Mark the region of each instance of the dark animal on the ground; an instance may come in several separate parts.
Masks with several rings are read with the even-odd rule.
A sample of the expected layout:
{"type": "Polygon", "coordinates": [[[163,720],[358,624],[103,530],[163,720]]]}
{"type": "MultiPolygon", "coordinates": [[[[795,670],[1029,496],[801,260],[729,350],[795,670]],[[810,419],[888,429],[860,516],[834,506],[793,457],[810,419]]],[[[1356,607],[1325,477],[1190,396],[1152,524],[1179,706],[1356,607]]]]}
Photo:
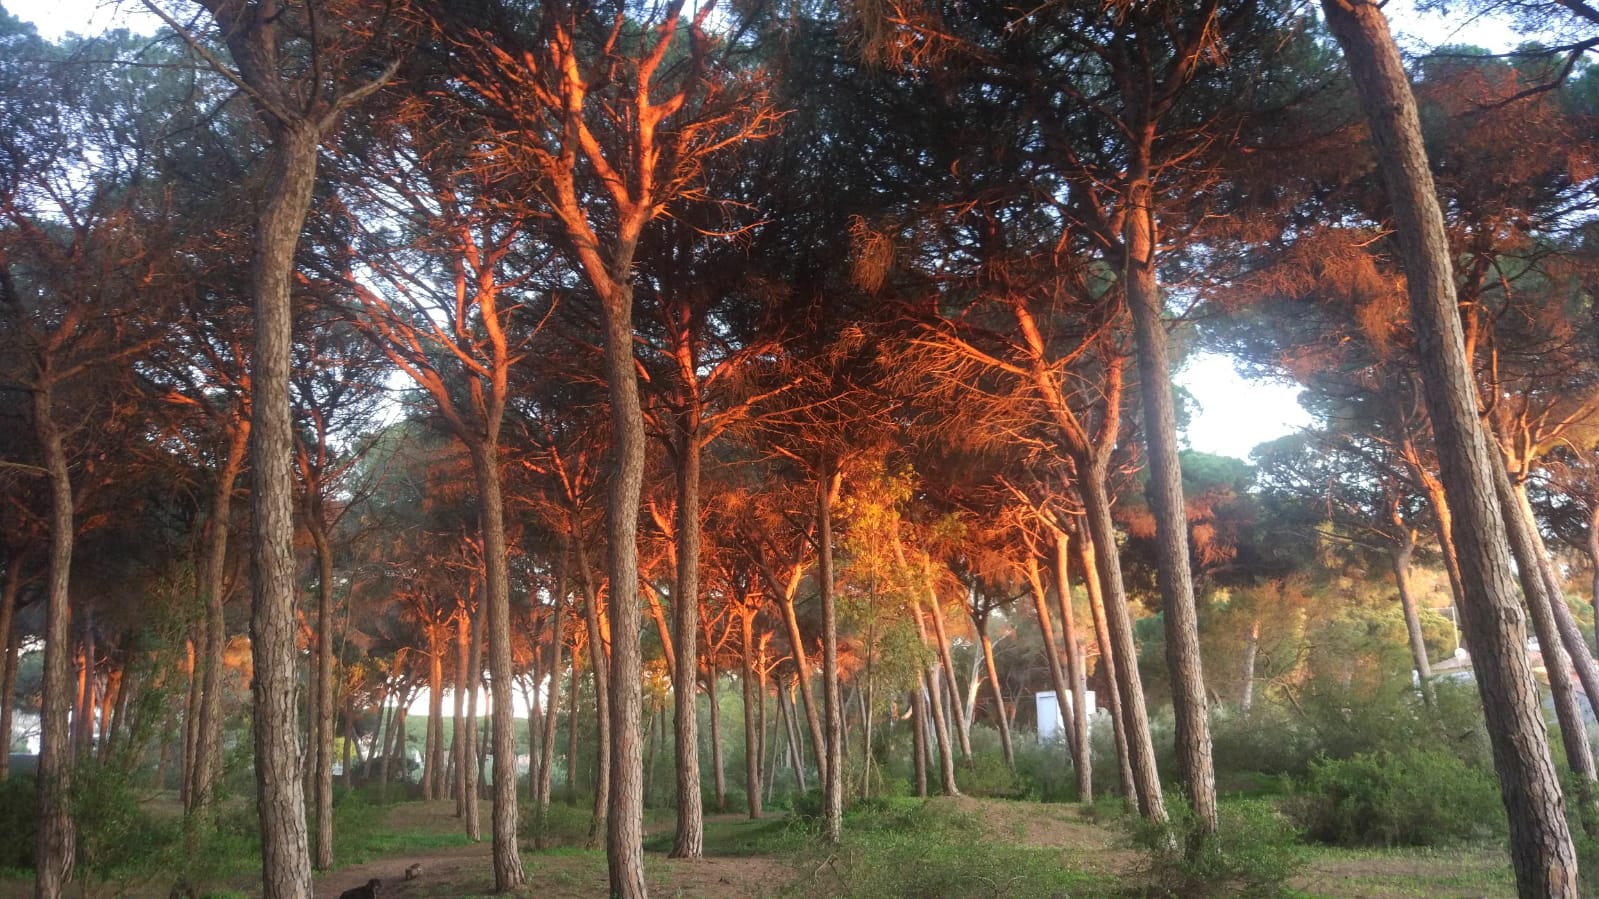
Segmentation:
{"type": "Polygon", "coordinates": [[[347,890],[340,894],[339,899],[378,899],[381,881],[375,878],[368,881],[366,885],[347,890]]]}
{"type": "Polygon", "coordinates": [[[421,863],[414,863],[406,868],[404,875],[404,880],[409,881],[415,880],[419,878],[423,870],[421,863]]]}

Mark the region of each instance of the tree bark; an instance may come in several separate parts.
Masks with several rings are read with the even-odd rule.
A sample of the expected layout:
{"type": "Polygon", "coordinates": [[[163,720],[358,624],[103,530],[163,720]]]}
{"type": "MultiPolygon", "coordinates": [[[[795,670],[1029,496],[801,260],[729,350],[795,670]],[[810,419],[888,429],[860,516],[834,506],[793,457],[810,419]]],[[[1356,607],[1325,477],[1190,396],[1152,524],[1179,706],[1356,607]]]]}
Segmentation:
{"type": "Polygon", "coordinates": [[[318,562],[318,578],[314,726],[313,730],[316,742],[315,791],[314,801],[317,832],[314,867],[324,872],[333,866],[333,843],[332,794],[333,710],[336,703],[333,643],[334,568],[331,542],[323,524],[320,499],[312,497],[307,504],[307,520],[318,562]]]}
{"type": "MultiPolygon", "coordinates": [[[[762,813],[761,800],[761,744],[764,740],[764,720],[760,729],[756,727],[756,695],[753,624],[756,609],[746,606],[739,609],[742,645],[740,677],[742,686],[745,739],[745,782],[748,814],[751,819],[759,819],[762,813]]],[[[760,711],[764,719],[764,690],[760,711]]]]}
{"type": "MultiPolygon", "coordinates": [[[[492,437],[472,447],[474,470],[480,493],[485,567],[486,607],[492,714],[493,786],[492,849],[496,891],[505,893],[526,880],[517,845],[517,803],[513,667],[511,656],[509,590],[504,515],[497,441],[492,437]]],[[[490,427],[497,433],[498,418],[490,420],[490,427]]]]}
{"type": "Polygon", "coordinates": [[[716,806],[719,813],[726,811],[726,783],[724,759],[722,749],[719,708],[719,684],[720,674],[713,656],[707,656],[707,678],[706,683],[710,720],[710,744],[712,752],[713,777],[716,806]]]}
{"type": "Polygon", "coordinates": [[[948,724],[953,727],[959,742],[961,757],[969,760],[972,755],[969,738],[969,727],[958,692],[958,678],[953,664],[950,642],[935,584],[930,560],[924,560],[924,575],[928,598],[930,615],[937,642],[938,657],[945,671],[945,683],[949,692],[949,712],[954,721],[948,724]]]}
{"type": "Polygon", "coordinates": [[[842,835],[843,786],[842,768],[843,750],[843,711],[838,668],[838,630],[836,605],[833,592],[832,500],[841,475],[825,467],[822,476],[818,480],[818,546],[819,550],[818,585],[822,607],[823,647],[823,671],[826,750],[827,761],[824,782],[824,839],[831,844],[838,844],[842,835]]]}
{"type": "Polygon", "coordinates": [[[1245,645],[1242,663],[1241,662],[1242,682],[1240,701],[1240,712],[1247,717],[1252,710],[1255,682],[1255,673],[1259,642],[1260,621],[1257,616],[1251,622],[1245,645]]]}
{"type": "Polygon", "coordinates": [[[542,737],[542,744],[534,797],[536,813],[542,816],[546,813],[551,799],[551,787],[556,725],[561,692],[560,687],[565,614],[563,609],[566,593],[565,552],[563,552],[557,573],[555,599],[552,616],[552,658],[542,737]]]}
{"type": "MultiPolygon", "coordinates": [[[[811,669],[802,634],[798,623],[793,594],[790,590],[783,595],[781,602],[784,620],[788,633],[797,673],[796,683],[802,704],[816,762],[819,779],[825,780],[826,768],[826,753],[820,715],[811,689],[810,674],[811,669]]],[[[802,774],[800,778],[802,784],[804,779],[802,774]]]]}
{"type": "Polygon", "coordinates": [[[4,655],[0,659],[0,740],[4,745],[0,755],[0,784],[10,776],[9,760],[15,705],[15,686],[20,658],[20,629],[15,621],[20,591],[22,565],[20,556],[13,555],[8,561],[6,579],[0,591],[0,645],[4,645],[4,655]]]}
{"type": "MultiPolygon", "coordinates": [[[[1006,705],[999,681],[993,654],[992,641],[988,633],[989,613],[986,607],[981,614],[973,614],[972,619],[979,638],[987,679],[991,687],[991,696],[995,702],[996,724],[1000,735],[1003,753],[1008,769],[1014,771],[1015,761],[1006,705]]],[[[1047,650],[1053,654],[1053,645],[1047,650]]]]}
{"type": "MultiPolygon", "coordinates": [[[[601,832],[610,838],[609,818],[613,741],[611,733],[613,723],[611,681],[613,674],[606,652],[601,617],[600,599],[588,571],[585,555],[580,541],[577,545],[577,560],[583,577],[586,597],[585,618],[590,649],[591,674],[596,690],[596,773],[589,838],[591,848],[597,845],[601,832]]],[[[575,765],[575,752],[572,757],[575,765]]]]}
{"type": "Polygon", "coordinates": [[[41,704],[41,737],[36,782],[39,807],[35,870],[35,899],[59,899],[74,866],[76,835],[70,815],[71,764],[68,712],[71,703],[69,680],[71,645],[70,628],[69,581],[75,534],[75,508],[69,469],[62,438],[54,417],[54,397],[45,375],[32,394],[35,434],[47,474],[50,497],[49,551],[44,613],[45,652],[41,704]]]}
{"type": "Polygon", "coordinates": [[[255,343],[252,356],[252,419],[251,434],[253,529],[252,561],[253,609],[251,622],[257,791],[262,843],[263,889],[266,899],[301,899],[312,895],[301,772],[298,765],[295,582],[292,419],[289,386],[292,310],[290,298],[295,251],[308,211],[315,178],[320,135],[315,127],[303,121],[278,122],[269,154],[267,185],[255,246],[255,343]]]}
{"type": "Polygon", "coordinates": [[[1364,108],[1395,214],[1427,407],[1434,427],[1442,477],[1454,519],[1453,534],[1463,586],[1462,616],[1472,654],[1511,831],[1511,853],[1520,895],[1527,897],[1578,896],[1577,862],[1564,812],[1564,802],[1547,744],[1536,687],[1526,655],[1523,616],[1515,600],[1504,525],[1492,482],[1492,470],[1458,315],[1449,245],[1422,139],[1414,97],[1385,18],[1377,5],[1361,0],[1323,0],[1327,23],[1343,49],[1364,108]]]}
{"type": "MultiPolygon", "coordinates": [[[[940,668],[937,661],[930,661],[919,675],[916,689],[923,691],[924,702],[929,708],[939,755],[941,787],[946,796],[961,796],[955,777],[952,739],[940,700],[942,688],[938,681],[940,668]]],[[[912,599],[912,606],[919,634],[924,645],[928,639],[920,603],[912,599]]]]}
{"type": "Polygon", "coordinates": [[[1078,539],[1076,543],[1079,562],[1085,573],[1084,581],[1094,625],[1096,644],[1099,650],[1104,683],[1104,705],[1110,716],[1118,762],[1119,780],[1125,799],[1136,806],[1138,793],[1132,766],[1115,658],[1101,587],[1101,581],[1091,539],[1078,539]]]}
{"type": "Polygon", "coordinates": [[[443,624],[435,620],[428,622],[425,629],[429,647],[429,707],[424,754],[423,791],[423,800],[431,801],[444,795],[443,735],[442,721],[443,713],[443,640],[438,636],[443,624]]]}
{"type": "MultiPolygon", "coordinates": [[[[479,738],[480,720],[478,705],[482,682],[485,608],[480,604],[476,614],[471,615],[470,640],[466,670],[467,710],[467,741],[462,778],[465,785],[464,793],[466,834],[471,841],[477,842],[482,840],[479,792],[482,770],[481,759],[485,741],[479,738]]],[[[515,794],[515,781],[513,776],[511,793],[515,794]]],[[[492,723],[488,742],[492,743],[492,723]]],[[[530,706],[530,721],[533,721],[533,710],[530,706]]],[[[535,746],[530,740],[530,754],[535,746]]]]}
{"type": "Polygon", "coordinates": [[[677,476],[678,500],[676,511],[677,574],[673,598],[673,641],[675,645],[674,694],[674,723],[677,803],[676,832],[670,858],[700,858],[703,854],[703,815],[698,752],[697,695],[699,606],[700,522],[700,448],[696,422],[690,419],[678,423],[682,432],[677,442],[678,467],[677,476]]]}

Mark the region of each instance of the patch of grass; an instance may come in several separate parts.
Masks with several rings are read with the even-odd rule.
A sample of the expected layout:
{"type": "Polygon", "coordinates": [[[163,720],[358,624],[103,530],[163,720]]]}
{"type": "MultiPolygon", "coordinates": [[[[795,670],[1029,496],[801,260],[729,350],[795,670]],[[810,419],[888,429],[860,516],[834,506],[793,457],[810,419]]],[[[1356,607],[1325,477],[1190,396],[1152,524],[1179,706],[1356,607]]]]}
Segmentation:
{"type": "MultiPolygon", "coordinates": [[[[708,856],[743,857],[787,854],[800,851],[811,845],[814,839],[814,830],[788,817],[768,817],[758,820],[720,821],[707,821],[704,828],[704,853],[708,856]]],[[[643,845],[647,852],[668,853],[672,847],[675,835],[672,831],[662,831],[646,838],[643,845]]]]}
{"type": "Polygon", "coordinates": [[[373,804],[364,792],[349,792],[336,795],[334,809],[334,853],[336,866],[360,864],[375,858],[411,853],[433,849],[465,845],[469,842],[463,830],[443,830],[398,826],[396,819],[403,821],[403,815],[394,815],[390,804],[373,804]]]}
{"type": "Polygon", "coordinates": [[[1512,897],[1516,895],[1514,876],[1507,857],[1502,851],[1426,848],[1383,849],[1310,846],[1305,848],[1306,872],[1297,879],[1304,887],[1297,895],[1312,899],[1325,899],[1356,894],[1372,893],[1387,896],[1430,897],[1444,895],[1495,897],[1512,897]]]}
{"type": "Polygon", "coordinates": [[[811,875],[789,886],[782,894],[795,896],[864,897],[898,896],[907,899],[978,899],[982,897],[1037,897],[1107,895],[1112,887],[1102,878],[1070,869],[1060,851],[989,841],[976,820],[953,809],[917,800],[894,799],[860,804],[848,814],[841,845],[815,848],[811,875]]]}

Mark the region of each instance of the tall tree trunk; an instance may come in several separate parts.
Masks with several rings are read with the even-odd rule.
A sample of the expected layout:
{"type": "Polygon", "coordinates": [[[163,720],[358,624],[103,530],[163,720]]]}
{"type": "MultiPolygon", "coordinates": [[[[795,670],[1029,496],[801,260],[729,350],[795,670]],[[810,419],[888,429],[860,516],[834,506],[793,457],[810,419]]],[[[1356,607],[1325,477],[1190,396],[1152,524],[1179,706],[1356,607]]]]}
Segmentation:
{"type": "Polygon", "coordinates": [[[1146,493],[1156,524],[1158,578],[1165,621],[1167,665],[1170,673],[1179,774],[1193,807],[1195,833],[1193,849],[1206,842],[1218,827],[1214,772],[1198,635],[1197,613],[1188,555],[1188,540],[1167,344],[1155,267],[1155,226],[1147,149],[1154,128],[1149,124],[1144,135],[1137,135],[1129,169],[1124,226],[1126,280],[1125,295],[1134,325],[1149,471],[1146,493]]]}
{"type": "Polygon", "coordinates": [[[316,740],[315,791],[314,801],[317,832],[314,866],[318,870],[329,870],[333,864],[333,842],[332,793],[333,710],[336,703],[333,642],[334,569],[331,543],[325,527],[319,498],[311,498],[307,505],[308,526],[317,556],[318,574],[314,724],[313,732],[316,740]]]}
{"type": "Polygon", "coordinates": [[[253,605],[251,624],[257,793],[262,843],[263,891],[266,899],[302,899],[311,895],[310,867],[297,734],[298,693],[293,495],[293,427],[289,386],[292,310],[290,295],[296,246],[308,212],[315,177],[320,136],[316,127],[303,121],[278,122],[274,133],[255,248],[255,342],[252,355],[252,420],[250,436],[253,521],[252,565],[253,605]]]}
{"type": "Polygon", "coordinates": [[[101,737],[98,747],[98,761],[104,764],[110,761],[114,747],[116,719],[114,713],[120,702],[122,681],[124,669],[120,667],[110,667],[107,672],[104,692],[101,699],[100,719],[101,737]]]}
{"type": "Polygon", "coordinates": [[[745,787],[748,814],[751,819],[759,819],[762,813],[761,800],[762,778],[761,774],[762,744],[764,740],[765,721],[764,690],[761,694],[760,716],[762,720],[758,730],[755,711],[756,694],[753,625],[755,608],[746,606],[739,609],[742,645],[741,662],[741,677],[745,739],[745,787]]]}
{"type": "MultiPolygon", "coordinates": [[[[513,667],[511,654],[508,562],[497,442],[492,437],[471,448],[481,504],[485,574],[484,612],[489,646],[488,663],[491,690],[493,770],[492,850],[496,890],[503,893],[523,883],[526,879],[517,846],[517,805],[513,667]]],[[[490,426],[497,431],[497,420],[490,426]]]]}
{"type": "Polygon", "coordinates": [[[790,714],[790,709],[794,704],[792,694],[786,688],[779,693],[779,708],[782,715],[797,787],[802,794],[807,789],[806,782],[803,744],[795,714],[790,714]]]}
{"type": "Polygon", "coordinates": [[[39,806],[35,870],[35,899],[58,899],[74,866],[75,832],[69,808],[71,773],[69,721],[69,669],[72,650],[70,631],[69,580],[75,533],[74,500],[66,454],[54,414],[52,389],[47,382],[35,388],[32,395],[35,434],[47,474],[50,493],[49,550],[44,612],[45,651],[41,708],[41,734],[36,783],[39,806]]]}
{"type": "Polygon", "coordinates": [[[93,646],[92,633],[88,620],[92,612],[86,609],[79,623],[80,635],[77,654],[77,685],[74,692],[74,701],[71,717],[71,732],[69,752],[75,763],[84,757],[87,745],[92,737],[93,646]]]}
{"type": "Polygon", "coordinates": [[[827,467],[818,481],[818,539],[819,555],[818,586],[822,607],[824,700],[827,762],[824,783],[824,839],[831,844],[838,844],[842,834],[843,780],[842,775],[843,742],[842,723],[843,713],[839,676],[837,613],[833,590],[832,527],[832,500],[841,476],[827,467]]]}
{"type": "MultiPolygon", "coordinates": [[[[1079,802],[1089,803],[1093,802],[1090,724],[1086,693],[1086,678],[1081,646],[1077,636],[1075,618],[1073,611],[1069,578],[1069,536],[1063,530],[1055,534],[1055,557],[1053,566],[1057,599],[1063,620],[1062,635],[1067,661],[1072,694],[1072,725],[1076,736],[1071,742],[1078,792],[1079,802]]],[[[1041,606],[1040,613],[1047,618],[1047,612],[1041,606]]]]}
{"type": "Polygon", "coordinates": [[[719,702],[719,671],[712,656],[707,656],[707,691],[710,721],[710,744],[712,753],[713,780],[717,810],[720,814],[726,811],[726,779],[720,727],[719,702]]]}
{"type": "MultiPolygon", "coordinates": [[[[1514,504],[1513,511],[1507,513],[1507,518],[1518,517],[1523,521],[1530,554],[1547,592],[1553,624],[1592,709],[1599,710],[1599,665],[1588,650],[1587,643],[1565,601],[1562,587],[1536,523],[1536,518],[1527,495],[1525,481],[1512,482],[1511,500],[1514,504]]],[[[1506,508],[1511,508],[1507,501],[1506,508]]]]}
{"type": "MultiPolygon", "coordinates": [[[[578,742],[580,702],[580,681],[581,657],[574,643],[570,680],[568,718],[568,738],[566,750],[566,762],[565,785],[567,805],[572,806],[576,804],[576,772],[578,752],[578,742]]],[[[603,721],[605,716],[600,716],[603,721]]]]}
{"type": "Polygon", "coordinates": [[[180,802],[185,809],[191,807],[193,802],[194,767],[196,763],[203,675],[199,667],[197,647],[203,637],[203,626],[185,640],[186,659],[189,684],[184,709],[179,780],[180,802]]]}
{"type": "MultiPolygon", "coordinates": [[[[676,779],[677,801],[676,832],[670,858],[700,858],[703,854],[703,815],[698,750],[697,695],[699,608],[700,523],[700,444],[693,421],[683,421],[676,449],[678,457],[676,522],[677,566],[673,603],[675,657],[674,684],[674,730],[676,750],[676,779]]],[[[723,794],[718,786],[718,803],[723,794]]]]}
{"type": "Polygon", "coordinates": [[[226,643],[226,626],[224,604],[227,552],[232,522],[232,502],[237,480],[243,469],[252,429],[250,421],[230,421],[231,436],[211,501],[211,517],[207,527],[206,552],[200,569],[202,600],[204,604],[203,649],[200,659],[200,703],[192,777],[185,812],[207,814],[213,810],[221,767],[222,681],[226,643]]]}
{"type": "Polygon", "coordinates": [[[1535,682],[1526,654],[1523,616],[1515,599],[1505,530],[1492,481],[1492,463],[1481,424],[1458,315],[1449,245],[1422,139],[1414,97],[1385,17],[1377,6],[1364,0],[1323,0],[1327,22],[1344,51],[1367,118],[1396,219],[1427,406],[1435,431],[1441,472],[1454,520],[1453,534],[1464,588],[1461,612],[1471,649],[1511,832],[1511,856],[1522,897],[1578,896],[1577,862],[1565,816],[1563,798],[1547,744],[1535,682]]]}
{"type": "MultiPolygon", "coordinates": [[[[1116,547],[1114,526],[1110,516],[1109,497],[1105,491],[1106,473],[1100,466],[1083,473],[1079,486],[1084,502],[1092,549],[1093,569],[1098,573],[1099,603],[1109,641],[1109,655],[1102,654],[1102,661],[1108,659],[1113,667],[1117,701],[1125,737],[1125,753],[1133,783],[1133,792],[1140,815],[1151,821],[1163,824],[1167,819],[1161,785],[1157,771],[1132,630],[1116,547]]],[[[1090,584],[1090,600],[1095,598],[1090,584]]]]}
{"type": "Polygon", "coordinates": [[[1033,597],[1052,686],[1054,690],[1061,722],[1061,733],[1068,747],[1074,751],[1077,738],[1071,706],[1071,701],[1067,699],[1069,688],[1056,647],[1052,620],[1047,606],[1045,590],[1036,555],[1029,551],[1027,565],[1029,584],[1033,597]]]}
{"type": "Polygon", "coordinates": [[[911,691],[911,732],[913,763],[913,784],[915,796],[925,798],[928,794],[928,758],[926,697],[923,690],[920,675],[911,691]]]}
{"type": "MultiPolygon", "coordinates": [[[[991,687],[991,696],[995,703],[996,723],[1001,738],[1002,750],[1008,769],[1014,771],[1015,760],[1006,706],[993,655],[992,641],[988,632],[989,614],[986,608],[981,614],[973,614],[972,619],[979,638],[987,680],[991,687]]],[[[1053,654],[1053,645],[1048,651],[1053,654]]]]}
{"type": "Polygon", "coordinates": [[[1599,503],[1595,503],[1589,517],[1586,548],[1590,564],[1590,605],[1594,613],[1595,628],[1594,645],[1595,651],[1599,653],[1599,503]]]}

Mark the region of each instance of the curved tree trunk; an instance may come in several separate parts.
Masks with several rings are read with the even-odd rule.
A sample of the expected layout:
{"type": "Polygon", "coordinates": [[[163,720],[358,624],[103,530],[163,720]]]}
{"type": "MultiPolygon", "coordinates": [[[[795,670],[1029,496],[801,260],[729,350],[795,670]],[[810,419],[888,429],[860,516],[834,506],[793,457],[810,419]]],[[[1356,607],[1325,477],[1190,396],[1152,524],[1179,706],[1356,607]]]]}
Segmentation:
{"type": "MultiPolygon", "coordinates": [[[[929,710],[939,753],[941,787],[946,796],[961,796],[955,777],[952,741],[943,709],[939,699],[942,688],[938,681],[940,667],[936,661],[929,661],[919,678],[915,688],[923,692],[923,700],[929,710]]],[[[913,598],[911,602],[919,634],[924,645],[928,639],[920,603],[913,598]]]]}
{"type": "MultiPolygon", "coordinates": [[[[825,780],[826,768],[826,754],[820,715],[817,709],[810,682],[810,663],[798,621],[792,592],[788,592],[782,597],[781,605],[797,673],[796,682],[803,708],[820,779],[825,780]]],[[[803,785],[804,777],[801,772],[799,779],[803,785]]]]}
{"type": "MultiPolygon", "coordinates": [[[[989,612],[986,606],[982,613],[973,615],[972,619],[979,638],[987,679],[991,687],[991,696],[995,702],[996,722],[1001,740],[1002,750],[1008,769],[1014,771],[1015,761],[1007,710],[994,659],[992,641],[988,632],[989,612]]],[[[1053,654],[1053,644],[1047,652],[1053,654]]]]}
{"type": "Polygon", "coordinates": [[[71,648],[70,629],[69,581],[75,534],[74,502],[67,458],[54,416],[53,392],[47,383],[34,389],[32,399],[35,432],[47,474],[50,499],[48,577],[44,599],[44,664],[41,711],[41,735],[36,782],[39,805],[35,871],[35,899],[57,899],[61,894],[74,866],[75,830],[70,815],[71,764],[68,712],[71,703],[69,673],[71,648]]]}
{"type": "Polygon", "coordinates": [[[676,832],[670,858],[700,858],[703,854],[703,814],[699,767],[697,710],[700,534],[700,445],[692,423],[684,422],[685,433],[678,439],[677,506],[676,512],[677,574],[673,598],[674,688],[674,731],[676,750],[676,781],[677,801],[676,832]]]}
{"type": "Polygon", "coordinates": [[[936,589],[930,560],[924,560],[924,575],[930,614],[937,642],[938,658],[943,667],[949,699],[949,714],[954,720],[946,723],[953,728],[958,739],[962,759],[970,759],[972,754],[969,738],[969,727],[958,692],[958,680],[953,662],[949,636],[936,589]]]}
{"type": "Polygon", "coordinates": [[[1123,795],[1130,804],[1137,805],[1137,792],[1121,700],[1117,668],[1101,588],[1101,581],[1091,539],[1080,539],[1075,542],[1079,563],[1085,573],[1084,582],[1094,626],[1096,644],[1099,650],[1105,685],[1103,703],[1110,716],[1118,762],[1119,779],[1123,795]]]}
{"type": "Polygon", "coordinates": [[[1492,463],[1481,424],[1457,309],[1449,246],[1422,139],[1415,101],[1385,17],[1375,4],[1355,0],[1323,0],[1327,22],[1344,51],[1367,118],[1396,219],[1427,406],[1434,427],[1442,477],[1455,518],[1453,532],[1463,586],[1462,617],[1469,640],[1511,832],[1511,855],[1522,897],[1578,896],[1577,862],[1565,816],[1563,798],[1547,744],[1536,688],[1526,654],[1522,613],[1515,600],[1503,522],[1492,479],[1492,463]]]}

